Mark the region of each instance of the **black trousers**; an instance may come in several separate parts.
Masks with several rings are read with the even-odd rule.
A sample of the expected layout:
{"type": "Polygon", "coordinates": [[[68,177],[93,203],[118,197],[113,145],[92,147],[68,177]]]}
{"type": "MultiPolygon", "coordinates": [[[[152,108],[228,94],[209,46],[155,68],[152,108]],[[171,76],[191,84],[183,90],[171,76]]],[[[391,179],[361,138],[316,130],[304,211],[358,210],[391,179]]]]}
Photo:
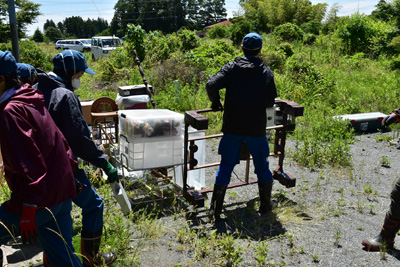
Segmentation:
{"type": "Polygon", "coordinates": [[[390,207],[389,214],[394,220],[399,221],[400,221],[400,177],[396,182],[396,183],[391,193],[391,202],[390,207]]]}

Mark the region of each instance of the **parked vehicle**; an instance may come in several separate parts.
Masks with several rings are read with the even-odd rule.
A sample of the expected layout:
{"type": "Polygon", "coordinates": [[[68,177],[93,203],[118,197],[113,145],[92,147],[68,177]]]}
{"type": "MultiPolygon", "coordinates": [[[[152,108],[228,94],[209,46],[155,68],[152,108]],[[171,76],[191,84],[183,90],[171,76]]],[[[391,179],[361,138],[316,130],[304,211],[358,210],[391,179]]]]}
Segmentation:
{"type": "Polygon", "coordinates": [[[91,45],[91,49],[92,59],[94,60],[98,59],[102,57],[106,57],[110,52],[115,51],[117,47],[121,47],[122,46],[121,41],[118,37],[108,36],[95,36],[97,37],[92,37],[91,45]]]}
{"type": "Polygon", "coordinates": [[[82,52],[89,52],[91,49],[91,40],[89,39],[71,39],[67,40],[61,40],[57,41],[55,45],[55,49],[71,49],[76,50],[82,52]]]}

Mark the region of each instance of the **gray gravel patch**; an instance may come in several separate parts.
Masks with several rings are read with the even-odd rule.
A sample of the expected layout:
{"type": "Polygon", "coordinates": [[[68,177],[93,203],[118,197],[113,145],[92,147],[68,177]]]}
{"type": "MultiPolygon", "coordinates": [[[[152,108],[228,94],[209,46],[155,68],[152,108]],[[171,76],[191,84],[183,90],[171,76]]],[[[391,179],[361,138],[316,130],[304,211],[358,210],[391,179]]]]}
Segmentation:
{"type": "MultiPolygon", "coordinates": [[[[391,136],[393,133],[376,133],[357,136],[355,143],[351,145],[352,161],[352,169],[343,168],[312,170],[297,166],[288,156],[285,160],[284,170],[297,178],[296,188],[286,188],[275,181],[273,193],[277,207],[272,214],[260,216],[252,207],[256,207],[258,202],[258,185],[250,185],[228,190],[224,204],[224,222],[212,227],[207,216],[209,201],[206,202],[206,208],[198,210],[197,216],[192,219],[192,229],[204,227],[222,234],[226,232],[233,233],[236,238],[236,246],[242,246],[242,260],[237,266],[258,266],[255,259],[256,249],[264,242],[269,245],[265,266],[400,266],[400,251],[396,249],[390,253],[370,252],[364,250],[361,241],[379,234],[385,214],[389,207],[391,190],[400,173],[400,166],[397,162],[400,146],[398,141],[391,145],[387,142],[376,142],[378,136],[391,136]],[[386,157],[389,166],[381,166],[382,157],[386,157]],[[284,205],[291,213],[282,213],[284,205]]],[[[141,266],[150,266],[155,264],[159,266],[214,266],[216,262],[210,262],[206,259],[194,261],[194,252],[189,249],[179,253],[171,243],[176,241],[175,233],[167,233],[162,242],[155,243],[152,252],[158,252],[158,257],[145,252],[141,256],[142,262],[141,266]],[[170,241],[168,248],[162,243],[170,241]]],[[[219,161],[218,148],[218,140],[206,142],[207,163],[219,161]]],[[[236,166],[231,182],[243,180],[246,165],[242,162],[236,166]]],[[[206,170],[206,186],[212,187],[217,167],[206,170]]],[[[277,158],[270,158],[270,169],[272,170],[278,165],[277,158]]],[[[292,147],[293,142],[289,140],[286,148],[292,147]]],[[[252,167],[249,178],[255,178],[252,167]]]]}

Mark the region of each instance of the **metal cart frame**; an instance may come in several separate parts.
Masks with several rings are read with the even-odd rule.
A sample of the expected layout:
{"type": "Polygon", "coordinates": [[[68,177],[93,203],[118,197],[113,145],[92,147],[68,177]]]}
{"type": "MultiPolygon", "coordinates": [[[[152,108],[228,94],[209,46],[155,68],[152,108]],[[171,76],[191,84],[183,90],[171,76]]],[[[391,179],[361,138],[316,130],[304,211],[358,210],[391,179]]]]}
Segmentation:
{"type": "MultiPolygon", "coordinates": [[[[185,121],[184,144],[184,159],[183,182],[183,195],[188,202],[196,207],[204,207],[206,194],[213,191],[213,188],[208,188],[200,190],[196,190],[187,184],[188,171],[217,166],[221,163],[217,162],[202,165],[198,165],[194,156],[197,149],[195,142],[200,140],[220,137],[224,134],[218,134],[194,138],[189,138],[189,125],[198,130],[204,130],[208,129],[208,118],[202,115],[202,113],[211,112],[213,109],[204,109],[200,110],[186,111],[184,119],[185,121]]],[[[283,171],[283,167],[285,152],[286,137],[289,125],[288,122],[288,116],[296,117],[303,116],[304,107],[294,102],[286,100],[276,99],[275,102],[282,113],[282,124],[269,127],[267,127],[267,130],[275,130],[275,134],[274,151],[269,155],[272,156],[279,157],[278,165],[273,172],[273,178],[288,188],[295,186],[297,180],[293,176],[283,171]]],[[[242,186],[257,183],[257,179],[253,179],[249,180],[249,173],[251,156],[248,151],[242,149],[241,160],[246,160],[246,165],[245,182],[229,183],[228,189],[242,186]]]]}

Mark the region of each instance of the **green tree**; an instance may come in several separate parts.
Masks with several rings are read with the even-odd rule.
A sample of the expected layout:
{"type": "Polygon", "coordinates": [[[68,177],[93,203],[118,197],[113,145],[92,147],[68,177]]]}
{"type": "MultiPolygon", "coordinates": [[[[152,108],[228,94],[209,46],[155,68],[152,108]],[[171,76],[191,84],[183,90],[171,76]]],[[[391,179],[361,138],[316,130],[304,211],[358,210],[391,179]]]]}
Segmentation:
{"type": "Polygon", "coordinates": [[[287,23],[280,25],[274,29],[274,35],[278,36],[282,39],[280,40],[291,42],[295,40],[299,40],[303,38],[304,33],[301,29],[301,28],[294,24],[290,23],[287,23]]]}
{"type": "Polygon", "coordinates": [[[45,35],[50,41],[54,41],[59,38],[62,38],[62,34],[58,28],[52,27],[48,27],[45,33],[45,35]]]}
{"type": "MultiPolygon", "coordinates": [[[[19,37],[25,37],[26,35],[27,26],[35,22],[37,18],[41,14],[39,11],[40,4],[37,4],[28,0],[17,0],[15,2],[17,22],[18,32],[19,37]]],[[[10,32],[8,12],[8,5],[7,1],[0,1],[0,41],[4,42],[10,39],[10,32]]]]}
{"type": "Polygon", "coordinates": [[[229,26],[223,25],[214,25],[216,26],[212,27],[208,30],[207,29],[207,34],[210,38],[214,39],[221,38],[227,38],[229,35],[229,26]]]}
{"type": "Polygon", "coordinates": [[[325,15],[327,4],[320,4],[312,5],[311,1],[307,0],[242,0],[241,4],[245,11],[245,15],[246,17],[256,21],[256,27],[261,30],[265,31],[286,23],[292,23],[298,25],[314,20],[314,21],[321,22],[325,15]]]}
{"type": "Polygon", "coordinates": [[[322,32],[325,34],[327,34],[336,30],[339,20],[338,13],[342,7],[335,3],[331,8],[328,13],[326,17],[325,22],[322,27],[322,32]]]}
{"type": "Polygon", "coordinates": [[[370,47],[370,41],[374,34],[374,31],[372,23],[364,14],[356,13],[349,17],[345,18],[343,22],[339,25],[338,32],[338,36],[342,39],[346,46],[347,51],[352,54],[359,52],[367,52],[370,47]]]}
{"type": "Polygon", "coordinates": [[[140,61],[144,60],[146,50],[145,49],[145,42],[146,32],[140,25],[136,25],[130,24],[129,23],[127,32],[126,37],[127,46],[126,47],[128,52],[130,56],[134,56],[133,50],[136,50],[136,53],[140,61]]]}
{"type": "Polygon", "coordinates": [[[240,17],[232,19],[232,23],[230,27],[229,26],[230,33],[230,37],[234,44],[236,45],[240,45],[245,35],[251,32],[252,32],[256,31],[255,26],[255,22],[244,18],[245,17],[240,17]]]}
{"type": "Polygon", "coordinates": [[[84,36],[84,20],[79,16],[73,16],[71,17],[67,17],[64,21],[63,23],[64,27],[65,31],[64,29],[65,34],[67,37],[76,36],[79,38],[85,37],[84,36]]]}
{"type": "Polygon", "coordinates": [[[393,17],[398,28],[400,28],[400,0],[394,0],[392,4],[393,6],[393,17]]]}
{"type": "Polygon", "coordinates": [[[44,37],[43,33],[38,29],[40,28],[37,28],[34,33],[32,37],[32,41],[33,40],[36,42],[42,42],[44,41],[44,37]]]}
{"type": "Polygon", "coordinates": [[[49,19],[51,20],[47,19],[43,26],[43,31],[46,32],[46,31],[49,27],[53,27],[56,28],[56,25],[53,20],[49,19]]]}
{"type": "Polygon", "coordinates": [[[184,51],[188,51],[195,48],[199,46],[200,40],[198,39],[200,39],[193,31],[184,29],[181,29],[178,33],[178,35],[181,41],[181,49],[184,51]]]}
{"type": "Polygon", "coordinates": [[[185,8],[188,0],[173,0],[169,1],[161,0],[150,1],[146,0],[119,0],[116,4],[114,8],[115,9],[114,16],[111,22],[111,32],[119,36],[124,36],[127,31],[128,25],[129,24],[141,25],[142,28],[147,31],[159,30],[165,33],[168,33],[176,31],[183,26],[185,26],[185,15],[186,17],[185,8]]]}
{"type": "Polygon", "coordinates": [[[313,20],[306,23],[301,24],[300,27],[305,33],[311,33],[317,35],[318,35],[322,25],[321,22],[320,22],[313,20]]]}
{"type": "Polygon", "coordinates": [[[199,17],[199,19],[198,24],[202,27],[218,23],[219,22],[226,20],[227,13],[225,7],[224,9],[225,1],[226,0],[204,0],[200,1],[200,10],[198,11],[199,17]]]}
{"type": "Polygon", "coordinates": [[[64,34],[64,26],[62,22],[58,22],[57,24],[57,28],[59,29],[62,34],[64,34]]]}
{"type": "Polygon", "coordinates": [[[377,8],[371,12],[371,16],[375,17],[376,18],[387,22],[392,18],[393,18],[395,11],[394,7],[392,4],[388,3],[384,0],[380,0],[378,4],[375,7],[377,8]]]}

